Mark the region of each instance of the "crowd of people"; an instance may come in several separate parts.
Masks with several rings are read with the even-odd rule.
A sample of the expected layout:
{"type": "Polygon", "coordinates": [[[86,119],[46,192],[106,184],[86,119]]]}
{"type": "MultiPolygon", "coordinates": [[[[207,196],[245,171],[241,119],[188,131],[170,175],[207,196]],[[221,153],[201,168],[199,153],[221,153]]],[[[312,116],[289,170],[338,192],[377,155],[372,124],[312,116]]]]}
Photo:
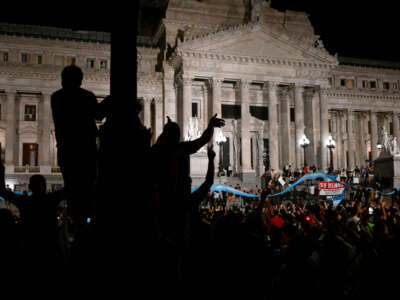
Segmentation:
{"type": "MultiPolygon", "coordinates": [[[[272,297],[346,297],[368,296],[375,292],[382,295],[395,289],[395,278],[390,271],[397,270],[398,260],[396,255],[400,247],[400,200],[398,191],[388,198],[379,193],[379,182],[371,186],[367,169],[354,170],[354,175],[341,171],[334,172],[344,182],[353,183],[355,176],[364,178],[359,186],[347,186],[345,197],[338,206],[332,200],[319,196],[318,190],[310,192],[309,184],[301,185],[278,197],[273,196],[306,173],[318,171],[315,167],[306,166],[301,170],[293,170],[287,165],[281,173],[271,170],[263,176],[261,186],[251,190],[236,184],[235,189],[258,196],[249,198],[226,192],[210,192],[216,172],[214,164],[215,153],[212,146],[208,147],[208,169],[204,183],[195,191],[191,193],[190,156],[211,141],[215,129],[224,126],[224,121],[214,114],[203,134],[194,141],[180,142],[180,126],[169,118],[161,134],[153,146],[149,146],[146,158],[150,170],[157,170],[144,178],[149,187],[141,211],[132,212],[132,219],[146,220],[136,226],[131,236],[123,236],[127,240],[133,239],[139,248],[143,248],[138,260],[144,261],[146,274],[140,275],[152,282],[183,282],[194,291],[187,297],[207,299],[217,296],[221,299],[236,298],[239,294],[246,299],[266,299],[272,297]],[[220,293],[211,295],[216,288],[220,293]]],[[[61,267],[68,266],[78,275],[80,265],[99,264],[91,257],[108,237],[101,236],[101,244],[96,233],[96,207],[103,204],[94,201],[101,190],[96,178],[102,166],[95,166],[97,157],[95,120],[106,115],[110,97],[100,107],[95,103],[92,94],[79,88],[83,75],[74,67],[67,67],[63,73],[64,87],[52,97],[59,157],[66,187],[55,192],[46,193],[46,182],[43,176],[35,175],[30,178],[29,194],[17,195],[8,189],[5,183],[5,167],[0,163],[0,196],[20,209],[19,221],[7,208],[0,208],[0,233],[2,244],[0,251],[4,266],[11,269],[36,271],[44,268],[52,275],[61,267]],[[84,126],[79,138],[84,149],[80,160],[74,163],[74,132],[65,124],[70,121],[62,112],[72,108],[65,108],[65,102],[75,97],[86,104],[76,118],[75,131],[84,126]],[[87,159],[89,163],[79,176],[75,176],[80,164],[87,159]]],[[[149,132],[138,123],[138,131],[142,130],[144,137],[150,137],[149,132]]],[[[102,273],[97,276],[113,276],[102,273]]],[[[134,192],[130,197],[136,201],[134,192]]],[[[115,230],[112,234],[119,236],[115,230]]]]}

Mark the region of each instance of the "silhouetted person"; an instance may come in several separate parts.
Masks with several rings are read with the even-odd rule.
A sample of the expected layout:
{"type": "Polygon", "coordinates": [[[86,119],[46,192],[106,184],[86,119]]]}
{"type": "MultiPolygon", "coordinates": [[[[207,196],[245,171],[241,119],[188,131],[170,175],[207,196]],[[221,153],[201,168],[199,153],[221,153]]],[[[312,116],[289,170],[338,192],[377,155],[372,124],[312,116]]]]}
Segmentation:
{"type": "Polygon", "coordinates": [[[29,266],[52,267],[56,267],[56,262],[60,262],[61,259],[59,249],[57,248],[58,226],[57,214],[60,201],[64,199],[64,188],[52,193],[46,193],[46,179],[41,175],[34,175],[30,177],[29,188],[33,194],[29,195],[18,195],[8,190],[5,185],[4,167],[0,162],[0,196],[18,207],[20,214],[22,229],[23,251],[24,262],[28,268],[29,266]]]}
{"type": "Polygon", "coordinates": [[[62,88],[51,95],[51,106],[55,129],[55,133],[57,145],[57,155],[58,161],[64,180],[64,185],[68,194],[68,213],[72,219],[75,225],[80,226],[85,223],[88,217],[93,217],[94,204],[93,195],[97,173],[97,150],[96,139],[98,136],[98,129],[96,125],[96,120],[101,120],[105,118],[111,102],[108,96],[103,102],[98,103],[96,96],[91,92],[80,87],[83,79],[83,74],[80,68],[73,65],[64,68],[61,74],[62,80],[62,88]]]}
{"type": "Polygon", "coordinates": [[[173,122],[169,119],[157,141],[152,147],[151,154],[152,170],[154,171],[153,182],[154,197],[152,205],[155,215],[156,224],[158,227],[156,230],[161,240],[166,241],[173,250],[171,251],[179,256],[176,259],[183,258],[183,248],[185,221],[185,213],[190,210],[191,204],[189,198],[191,191],[190,164],[190,155],[195,153],[212,139],[215,127],[221,127],[225,125],[225,121],[214,115],[210,120],[208,127],[198,139],[192,141],[180,142],[180,129],[177,123],[173,122]]]}

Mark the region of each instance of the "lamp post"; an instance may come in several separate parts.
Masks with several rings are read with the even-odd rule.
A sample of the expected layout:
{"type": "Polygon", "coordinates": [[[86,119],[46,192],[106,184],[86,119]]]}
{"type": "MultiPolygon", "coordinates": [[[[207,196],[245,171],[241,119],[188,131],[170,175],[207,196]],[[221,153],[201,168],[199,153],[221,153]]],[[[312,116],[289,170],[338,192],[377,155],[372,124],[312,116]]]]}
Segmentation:
{"type": "Polygon", "coordinates": [[[222,147],[221,145],[227,141],[226,137],[224,136],[222,131],[221,129],[217,129],[217,133],[215,137],[215,141],[219,147],[219,165],[218,176],[221,177],[220,172],[221,174],[222,168],[222,147]]]}
{"type": "Polygon", "coordinates": [[[305,149],[310,143],[310,142],[307,137],[306,137],[304,133],[300,141],[300,145],[303,149],[304,159],[304,166],[306,166],[306,154],[305,149]]]}
{"type": "Polygon", "coordinates": [[[332,172],[333,170],[333,162],[332,149],[334,149],[336,144],[331,135],[328,137],[328,141],[326,146],[327,146],[330,151],[330,163],[329,172],[332,172]]]}

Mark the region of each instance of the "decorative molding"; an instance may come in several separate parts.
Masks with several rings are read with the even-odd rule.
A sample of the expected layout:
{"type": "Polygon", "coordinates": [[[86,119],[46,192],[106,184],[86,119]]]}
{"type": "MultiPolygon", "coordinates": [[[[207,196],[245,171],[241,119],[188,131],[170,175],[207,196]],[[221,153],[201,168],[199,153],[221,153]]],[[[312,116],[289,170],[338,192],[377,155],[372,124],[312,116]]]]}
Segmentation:
{"type": "Polygon", "coordinates": [[[24,125],[17,129],[17,133],[20,135],[37,135],[41,134],[40,129],[39,131],[38,126],[30,125],[24,125]]]}
{"type": "Polygon", "coordinates": [[[329,97],[334,98],[351,98],[358,99],[379,100],[391,100],[400,101],[400,95],[380,95],[372,94],[374,95],[368,94],[362,94],[348,93],[340,91],[330,89],[329,88],[327,92],[329,97]]]}
{"type": "MultiPolygon", "coordinates": [[[[398,69],[381,68],[377,67],[365,66],[355,66],[343,65],[339,65],[332,70],[334,75],[339,76],[343,73],[351,73],[353,76],[355,72],[359,76],[363,76],[359,73],[361,73],[368,74],[364,76],[372,76],[370,75],[377,76],[394,75],[399,76],[400,74],[400,70],[398,69]]],[[[347,74],[343,74],[343,76],[347,76],[347,74]]]]}
{"type": "Polygon", "coordinates": [[[307,60],[303,60],[282,58],[277,58],[254,56],[247,56],[215,53],[211,53],[202,51],[186,50],[179,50],[175,55],[184,59],[189,59],[189,60],[187,63],[189,67],[193,67],[193,60],[190,59],[203,59],[214,60],[224,62],[232,62],[240,64],[254,64],[261,65],[259,64],[278,66],[289,67],[296,68],[296,72],[297,76],[306,75],[310,74],[317,76],[316,72],[320,72],[319,75],[322,74],[328,78],[328,71],[332,70],[336,66],[331,64],[325,63],[319,63],[311,62],[307,60]],[[326,70],[323,72],[319,70],[326,70]],[[310,68],[311,70],[305,69],[310,68]]]}
{"type": "Polygon", "coordinates": [[[8,48],[19,48],[23,45],[28,47],[33,46],[37,47],[60,48],[72,48],[80,50],[103,51],[110,52],[111,48],[109,43],[102,43],[83,41],[66,40],[50,38],[27,37],[25,36],[15,36],[0,34],[0,43],[4,42],[8,44],[8,48]]]}

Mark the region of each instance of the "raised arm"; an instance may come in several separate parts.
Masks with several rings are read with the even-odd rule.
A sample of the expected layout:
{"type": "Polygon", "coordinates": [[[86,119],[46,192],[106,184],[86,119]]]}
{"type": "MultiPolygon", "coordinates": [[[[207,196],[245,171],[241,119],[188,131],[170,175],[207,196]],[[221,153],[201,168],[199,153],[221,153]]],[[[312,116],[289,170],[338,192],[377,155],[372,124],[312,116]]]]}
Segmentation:
{"type": "Polygon", "coordinates": [[[208,168],[205,180],[202,184],[196,191],[191,194],[191,198],[196,208],[200,205],[200,203],[206,196],[212,185],[214,181],[215,167],[214,163],[215,153],[213,150],[213,146],[211,145],[212,146],[208,147],[208,153],[207,151],[209,161],[208,162],[208,168]]]}
{"type": "Polygon", "coordinates": [[[221,127],[225,126],[225,121],[222,119],[217,118],[217,114],[215,114],[210,120],[208,126],[201,136],[198,139],[188,142],[185,143],[189,153],[195,153],[202,147],[210,141],[213,136],[215,127],[221,128],[221,127]]]}
{"type": "Polygon", "coordinates": [[[4,165],[0,162],[0,196],[4,198],[8,201],[12,203],[18,207],[19,208],[21,204],[21,200],[25,197],[16,194],[8,190],[7,189],[5,183],[5,169],[4,165]]]}

